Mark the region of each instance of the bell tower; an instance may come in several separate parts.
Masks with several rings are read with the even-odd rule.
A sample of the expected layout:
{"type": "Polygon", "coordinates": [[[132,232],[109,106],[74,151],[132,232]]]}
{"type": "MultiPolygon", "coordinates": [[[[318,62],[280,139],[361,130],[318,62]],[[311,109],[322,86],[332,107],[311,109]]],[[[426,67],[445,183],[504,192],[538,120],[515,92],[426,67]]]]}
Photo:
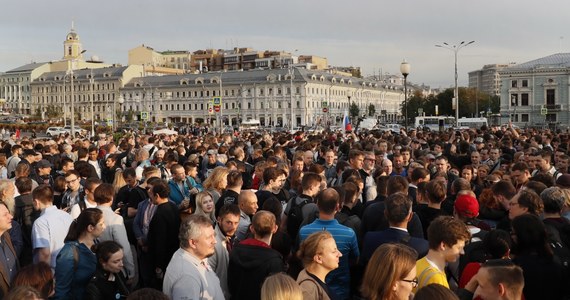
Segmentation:
{"type": "Polygon", "coordinates": [[[64,55],[63,59],[66,60],[82,59],[82,45],[80,41],[79,36],[75,31],[74,26],[73,21],[70,32],[68,33],[64,42],[64,55]]]}

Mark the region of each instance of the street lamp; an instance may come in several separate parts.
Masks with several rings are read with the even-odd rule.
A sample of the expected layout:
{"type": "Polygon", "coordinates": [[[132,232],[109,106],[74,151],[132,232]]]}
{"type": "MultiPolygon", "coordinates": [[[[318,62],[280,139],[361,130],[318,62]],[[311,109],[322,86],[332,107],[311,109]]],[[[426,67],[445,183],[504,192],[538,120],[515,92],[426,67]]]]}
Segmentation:
{"type": "Polygon", "coordinates": [[[468,42],[463,41],[457,45],[450,45],[444,41],[443,45],[436,45],[434,46],[446,49],[447,49],[454,52],[455,62],[455,81],[454,98],[456,106],[455,105],[456,119],[456,125],[457,127],[459,116],[459,108],[458,89],[458,85],[457,80],[458,82],[457,60],[459,50],[469,45],[474,43],[476,41],[472,41],[468,42]]]}
{"type": "Polygon", "coordinates": [[[405,100],[404,104],[405,108],[405,129],[407,133],[408,127],[408,113],[407,100],[408,96],[407,91],[407,76],[409,75],[411,68],[410,64],[408,63],[404,60],[401,64],[400,66],[400,70],[402,74],[404,77],[404,88],[405,100]]]}
{"type": "MultiPolygon", "coordinates": [[[[117,113],[116,109],[116,105],[117,101],[119,103],[119,107],[122,108],[122,106],[122,105],[125,101],[123,96],[120,93],[118,99],[113,101],[113,113],[112,118],[113,132],[115,132],[117,128],[117,119],[116,117],[117,113]]],[[[122,118],[122,114],[121,113],[121,118],[122,118]]],[[[122,112],[122,110],[121,108],[121,112],[122,112]]]]}

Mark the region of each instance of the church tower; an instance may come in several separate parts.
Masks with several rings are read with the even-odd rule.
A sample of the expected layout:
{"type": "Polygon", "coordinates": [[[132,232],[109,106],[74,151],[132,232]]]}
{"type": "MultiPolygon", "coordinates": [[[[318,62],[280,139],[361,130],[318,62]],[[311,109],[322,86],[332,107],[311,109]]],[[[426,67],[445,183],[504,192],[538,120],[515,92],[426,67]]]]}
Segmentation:
{"type": "Polygon", "coordinates": [[[75,31],[73,21],[72,26],[70,32],[68,33],[64,42],[64,55],[63,59],[66,60],[82,59],[82,46],[80,41],[79,36],[75,31]]]}

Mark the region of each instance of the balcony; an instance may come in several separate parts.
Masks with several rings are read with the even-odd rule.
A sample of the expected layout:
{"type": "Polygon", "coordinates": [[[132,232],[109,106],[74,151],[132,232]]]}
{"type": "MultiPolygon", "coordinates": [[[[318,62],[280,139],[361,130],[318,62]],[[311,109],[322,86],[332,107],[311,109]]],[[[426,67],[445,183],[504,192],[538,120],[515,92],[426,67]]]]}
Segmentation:
{"type": "Polygon", "coordinates": [[[563,109],[563,105],[559,104],[548,104],[544,105],[544,108],[548,109],[548,111],[553,111],[551,112],[558,111],[559,111],[563,109]]]}

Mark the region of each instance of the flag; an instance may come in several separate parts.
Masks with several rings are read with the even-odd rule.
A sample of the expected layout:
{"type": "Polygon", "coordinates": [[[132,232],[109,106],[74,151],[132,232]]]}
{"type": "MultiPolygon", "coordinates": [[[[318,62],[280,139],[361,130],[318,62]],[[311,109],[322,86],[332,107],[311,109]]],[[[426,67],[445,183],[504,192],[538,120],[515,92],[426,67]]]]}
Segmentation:
{"type": "Polygon", "coordinates": [[[348,113],[346,110],[344,115],[343,122],[343,132],[350,131],[352,131],[352,128],[349,117],[348,118],[348,113]]]}

